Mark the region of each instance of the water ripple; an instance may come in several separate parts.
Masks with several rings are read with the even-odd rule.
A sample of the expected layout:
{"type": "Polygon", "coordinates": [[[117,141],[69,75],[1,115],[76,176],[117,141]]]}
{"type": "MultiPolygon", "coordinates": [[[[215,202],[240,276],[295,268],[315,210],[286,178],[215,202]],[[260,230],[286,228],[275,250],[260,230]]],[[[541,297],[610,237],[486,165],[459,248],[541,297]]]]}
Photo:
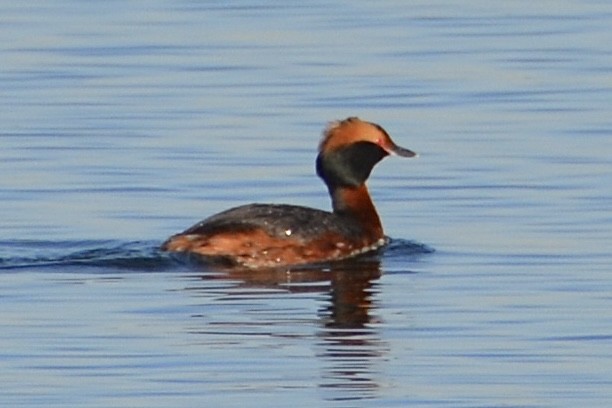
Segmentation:
{"type": "Polygon", "coordinates": [[[127,269],[137,271],[148,271],[165,270],[175,263],[166,255],[159,251],[157,243],[144,241],[123,242],[115,241],[48,241],[24,240],[10,242],[4,241],[0,242],[0,270],[9,270],[29,268],[39,268],[63,266],[84,266],[102,268],[112,268],[127,269]],[[18,257],[14,254],[23,254],[18,257]]]}

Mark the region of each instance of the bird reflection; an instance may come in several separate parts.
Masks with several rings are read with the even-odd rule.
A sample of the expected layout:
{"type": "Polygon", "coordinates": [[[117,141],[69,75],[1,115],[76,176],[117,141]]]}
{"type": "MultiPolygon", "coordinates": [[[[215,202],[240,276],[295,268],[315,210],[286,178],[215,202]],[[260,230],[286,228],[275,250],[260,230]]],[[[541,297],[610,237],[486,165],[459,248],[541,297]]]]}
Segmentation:
{"type": "Polygon", "coordinates": [[[381,275],[380,258],[376,254],[352,260],[323,265],[310,266],[291,269],[263,270],[225,269],[219,272],[203,275],[202,279],[220,279],[232,281],[236,285],[233,289],[279,289],[292,293],[323,293],[325,300],[318,312],[319,326],[316,335],[316,355],[321,359],[323,370],[319,385],[321,389],[332,391],[329,399],[361,399],[374,397],[379,386],[375,366],[388,351],[375,325],[381,320],[375,316],[376,307],[377,282],[381,275]]]}
{"type": "Polygon", "coordinates": [[[318,354],[324,362],[325,370],[320,387],[334,389],[333,399],[363,399],[375,396],[375,391],[379,388],[374,367],[387,350],[374,324],[380,319],[375,318],[376,302],[373,297],[377,292],[376,283],[381,274],[379,261],[374,258],[357,263],[341,265],[332,271],[328,305],[321,311],[323,325],[319,333],[321,350],[318,354]]]}

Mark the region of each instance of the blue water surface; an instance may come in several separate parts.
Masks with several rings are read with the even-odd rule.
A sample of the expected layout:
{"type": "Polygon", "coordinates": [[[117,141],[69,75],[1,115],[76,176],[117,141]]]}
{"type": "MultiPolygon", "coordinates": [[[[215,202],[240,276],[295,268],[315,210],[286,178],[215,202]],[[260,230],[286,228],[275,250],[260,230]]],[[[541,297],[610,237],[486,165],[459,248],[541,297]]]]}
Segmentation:
{"type": "Polygon", "coordinates": [[[612,8],[604,1],[529,2],[317,1],[297,4],[275,1],[200,2],[191,0],[138,2],[61,0],[0,3],[1,43],[0,88],[0,405],[9,407],[204,407],[609,407],[612,403],[612,33],[612,8]],[[383,252],[340,264],[261,272],[229,271],[168,256],[157,249],[167,237],[216,212],[246,202],[281,202],[330,209],[327,191],[313,170],[319,135],[328,121],[354,115],[383,125],[397,143],[420,153],[419,159],[389,158],[374,169],[369,186],[392,244],[383,252]]]}

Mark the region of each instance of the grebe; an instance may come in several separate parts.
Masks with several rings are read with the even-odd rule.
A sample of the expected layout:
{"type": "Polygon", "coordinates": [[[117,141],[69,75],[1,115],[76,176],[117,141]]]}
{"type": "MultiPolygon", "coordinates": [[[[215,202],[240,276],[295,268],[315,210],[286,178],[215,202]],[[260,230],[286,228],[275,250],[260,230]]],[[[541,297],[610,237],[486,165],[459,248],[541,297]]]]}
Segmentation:
{"type": "Polygon", "coordinates": [[[333,212],[293,205],[277,204],[252,204],[235,207],[212,216],[184,231],[169,238],[160,248],[165,251],[199,254],[209,259],[249,268],[265,268],[296,265],[341,260],[381,248],[388,242],[365,183],[375,165],[386,156],[414,157],[416,153],[396,145],[385,130],[377,124],[363,121],[356,117],[350,117],[344,120],[332,122],[324,131],[316,161],[316,172],[328,187],[332,202],[333,212]]]}

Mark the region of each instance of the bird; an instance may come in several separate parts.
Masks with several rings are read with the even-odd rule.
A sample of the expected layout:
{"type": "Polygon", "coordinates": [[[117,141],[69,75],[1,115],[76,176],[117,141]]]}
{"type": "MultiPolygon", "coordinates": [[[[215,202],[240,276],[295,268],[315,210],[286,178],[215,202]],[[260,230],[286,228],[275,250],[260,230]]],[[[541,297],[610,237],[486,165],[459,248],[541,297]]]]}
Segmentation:
{"type": "Polygon", "coordinates": [[[316,172],[326,185],[331,199],[332,211],[287,204],[249,204],[235,207],[211,216],[183,231],[168,238],[161,246],[161,250],[173,253],[195,254],[206,260],[231,266],[253,269],[285,267],[343,260],[380,249],[389,243],[389,238],[385,236],[381,221],[365,184],[374,166],[387,156],[410,157],[418,156],[414,151],[396,145],[387,132],[378,124],[362,120],[355,116],[329,123],[323,132],[316,159],[316,172]]]}

